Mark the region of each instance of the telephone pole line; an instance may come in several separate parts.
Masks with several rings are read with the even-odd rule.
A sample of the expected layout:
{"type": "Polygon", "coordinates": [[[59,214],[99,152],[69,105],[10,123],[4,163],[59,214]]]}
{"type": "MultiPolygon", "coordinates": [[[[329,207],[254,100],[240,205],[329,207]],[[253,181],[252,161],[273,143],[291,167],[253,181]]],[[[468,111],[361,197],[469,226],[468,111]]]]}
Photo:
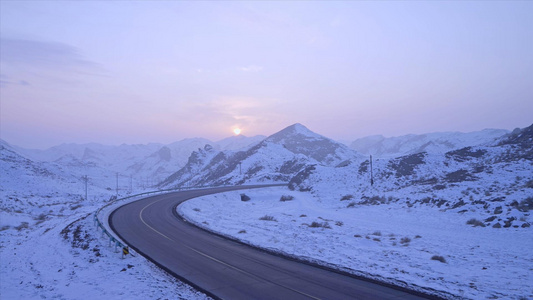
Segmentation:
{"type": "Polygon", "coordinates": [[[88,198],[88,176],[86,175],[81,178],[84,180],[85,188],[85,199],[87,202],[88,198]]]}
{"type": "Polygon", "coordinates": [[[373,174],[372,159],[372,155],[370,155],[370,163],[371,179],[371,186],[373,186],[374,182],[373,178],[373,174]]]}

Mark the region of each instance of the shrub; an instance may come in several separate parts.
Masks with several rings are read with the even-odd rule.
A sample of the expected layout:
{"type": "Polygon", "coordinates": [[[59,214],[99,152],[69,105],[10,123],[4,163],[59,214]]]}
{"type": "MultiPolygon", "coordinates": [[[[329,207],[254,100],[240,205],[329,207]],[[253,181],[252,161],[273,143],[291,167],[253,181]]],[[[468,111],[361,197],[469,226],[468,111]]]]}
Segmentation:
{"type": "Polygon", "coordinates": [[[379,236],[381,236],[382,235],[380,231],[374,231],[376,232],[372,233],[372,235],[379,236]]]}
{"type": "Polygon", "coordinates": [[[199,212],[202,211],[198,208],[193,208],[193,211],[199,212]]]}
{"type": "Polygon", "coordinates": [[[485,224],[481,221],[474,218],[471,219],[466,222],[466,224],[471,225],[473,225],[473,227],[482,226],[480,227],[485,227],[485,224]]]}
{"type": "Polygon", "coordinates": [[[494,221],[497,217],[498,216],[492,216],[490,217],[485,219],[484,221],[486,222],[490,222],[494,221]]]}
{"type": "Polygon", "coordinates": [[[416,235],[415,238],[416,239],[422,238],[422,236],[418,235],[416,235]]]}
{"type": "Polygon", "coordinates": [[[432,260],[440,261],[442,263],[446,263],[446,261],[444,257],[442,256],[435,255],[431,257],[431,261],[432,260]]]}
{"type": "Polygon", "coordinates": [[[42,212],[39,216],[35,217],[34,216],[34,220],[40,221],[44,221],[46,219],[46,215],[43,213],[42,212]]]}
{"type": "Polygon", "coordinates": [[[237,233],[241,234],[246,233],[246,230],[241,230],[237,233]]]}
{"type": "Polygon", "coordinates": [[[13,227],[18,231],[19,231],[23,229],[29,228],[29,223],[27,222],[22,222],[19,226],[13,227]]]}
{"type": "Polygon", "coordinates": [[[350,202],[347,206],[347,208],[354,207],[356,203],[354,202],[350,202]]]}
{"type": "Polygon", "coordinates": [[[529,181],[528,181],[525,186],[528,188],[533,188],[533,179],[529,181]]]}
{"type": "Polygon", "coordinates": [[[336,221],[335,225],[341,227],[339,226],[343,226],[345,224],[341,221],[336,221]]]}
{"type": "Polygon", "coordinates": [[[406,245],[411,242],[411,239],[408,237],[405,237],[401,238],[400,242],[402,245],[406,245]]]}
{"type": "Polygon", "coordinates": [[[355,234],[354,237],[358,238],[362,238],[362,236],[358,234],[355,234]]]}
{"type": "Polygon", "coordinates": [[[299,216],[301,217],[307,217],[307,215],[303,214],[301,215],[299,216]]]}
{"type": "Polygon", "coordinates": [[[341,198],[341,201],[349,200],[353,199],[354,196],[350,194],[346,195],[341,198]]]}
{"type": "Polygon", "coordinates": [[[331,228],[328,222],[324,222],[322,223],[314,221],[309,225],[309,227],[314,228],[331,228]]]}
{"type": "Polygon", "coordinates": [[[433,188],[433,189],[438,190],[442,190],[446,188],[446,185],[438,184],[439,185],[435,185],[433,188]]]}
{"type": "Polygon", "coordinates": [[[284,202],[287,201],[293,200],[295,198],[291,195],[282,195],[280,199],[280,201],[284,202]]]}
{"type": "Polygon", "coordinates": [[[80,204],[76,204],[78,205],[74,205],[70,206],[71,211],[72,210],[75,210],[83,206],[80,204]]]}
{"type": "Polygon", "coordinates": [[[260,218],[259,219],[259,220],[272,221],[277,221],[274,217],[269,215],[266,215],[260,218]]]}
{"type": "Polygon", "coordinates": [[[245,194],[243,193],[244,194],[240,194],[241,200],[242,201],[246,202],[247,201],[251,200],[251,198],[245,194]]]}
{"type": "Polygon", "coordinates": [[[529,197],[526,199],[521,201],[518,206],[517,208],[518,210],[523,212],[527,212],[532,209],[533,209],[533,197],[529,197]]]}

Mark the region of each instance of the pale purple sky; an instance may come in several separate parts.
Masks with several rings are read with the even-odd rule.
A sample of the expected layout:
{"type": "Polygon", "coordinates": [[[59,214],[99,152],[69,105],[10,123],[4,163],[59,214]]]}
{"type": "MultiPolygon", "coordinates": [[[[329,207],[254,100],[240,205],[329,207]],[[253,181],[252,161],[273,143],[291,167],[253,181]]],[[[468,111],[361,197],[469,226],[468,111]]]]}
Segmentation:
{"type": "Polygon", "coordinates": [[[44,148],[65,142],[114,144],[159,142],[169,143],[193,136],[217,140],[230,136],[235,127],[240,127],[244,135],[269,135],[298,122],[327,137],[346,140],[377,134],[388,136],[441,131],[473,131],[489,128],[513,129],[533,124],[533,1],[378,1],[308,2],[260,1],[222,2],[148,1],[0,1],[0,118],[0,138],[21,147],[44,148]]]}

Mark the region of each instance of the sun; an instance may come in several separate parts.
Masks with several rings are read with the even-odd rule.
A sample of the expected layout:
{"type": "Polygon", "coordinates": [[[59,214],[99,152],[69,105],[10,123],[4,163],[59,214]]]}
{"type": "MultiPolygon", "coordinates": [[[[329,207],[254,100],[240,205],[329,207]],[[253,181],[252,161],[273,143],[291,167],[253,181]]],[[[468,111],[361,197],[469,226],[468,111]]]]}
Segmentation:
{"type": "Polygon", "coordinates": [[[239,128],[235,128],[233,131],[234,134],[236,135],[240,135],[241,131],[241,129],[239,128]]]}

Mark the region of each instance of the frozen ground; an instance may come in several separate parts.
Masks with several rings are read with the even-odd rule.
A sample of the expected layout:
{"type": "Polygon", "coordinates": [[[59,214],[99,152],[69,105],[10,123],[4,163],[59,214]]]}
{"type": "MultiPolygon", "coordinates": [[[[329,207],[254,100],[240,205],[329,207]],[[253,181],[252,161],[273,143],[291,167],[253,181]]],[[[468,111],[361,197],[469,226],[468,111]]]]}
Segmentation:
{"type": "Polygon", "coordinates": [[[14,213],[0,212],[0,299],[207,299],[205,295],[180,282],[140,256],[121,259],[121,255],[114,250],[95,228],[92,214],[98,207],[83,207],[70,216],[51,216],[38,218],[22,213],[14,213]]]}
{"type": "Polygon", "coordinates": [[[307,193],[290,191],[284,187],[244,191],[252,200],[242,203],[239,195],[242,191],[212,195],[191,200],[179,206],[178,210],[191,221],[210,230],[233,237],[255,246],[271,249],[327,265],[332,265],[356,274],[411,287],[446,292],[440,295],[452,298],[491,299],[533,299],[533,240],[531,230],[520,228],[497,229],[489,227],[472,227],[465,224],[471,217],[478,217],[480,213],[468,211],[461,213],[440,210],[435,207],[418,207],[411,209],[396,203],[381,205],[357,205],[347,208],[347,201],[307,193]],[[279,201],[283,195],[295,197],[288,201],[279,201]]]}

